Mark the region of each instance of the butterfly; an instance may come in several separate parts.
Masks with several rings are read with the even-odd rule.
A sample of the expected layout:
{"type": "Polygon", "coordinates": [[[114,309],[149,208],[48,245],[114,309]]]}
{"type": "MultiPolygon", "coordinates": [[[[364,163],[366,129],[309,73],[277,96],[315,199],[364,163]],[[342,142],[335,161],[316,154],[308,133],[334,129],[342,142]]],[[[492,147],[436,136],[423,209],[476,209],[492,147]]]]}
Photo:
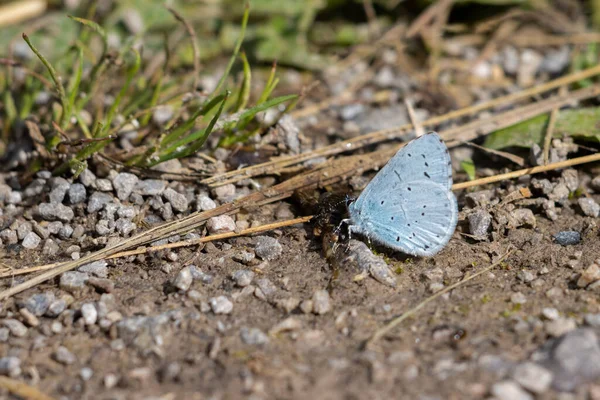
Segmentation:
{"type": "Polygon", "coordinates": [[[441,250],[448,243],[456,227],[458,216],[457,200],[451,190],[453,181],[451,161],[448,149],[437,133],[431,132],[413,140],[398,151],[370,182],[356,200],[348,205],[349,216],[348,227],[350,233],[357,233],[385,246],[414,256],[432,256],[441,250]]]}

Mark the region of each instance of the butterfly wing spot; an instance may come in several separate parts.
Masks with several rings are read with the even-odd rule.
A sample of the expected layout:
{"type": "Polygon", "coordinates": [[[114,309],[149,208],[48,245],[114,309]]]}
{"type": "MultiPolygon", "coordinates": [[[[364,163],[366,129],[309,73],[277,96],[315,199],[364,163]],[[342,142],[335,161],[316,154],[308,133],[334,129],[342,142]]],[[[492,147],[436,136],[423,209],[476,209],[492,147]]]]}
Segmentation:
{"type": "Polygon", "coordinates": [[[398,236],[396,239],[397,243],[398,242],[400,241],[400,237],[398,236]]]}
{"type": "Polygon", "coordinates": [[[429,164],[426,162],[424,163],[426,167],[429,167],[429,164]]]}
{"type": "Polygon", "coordinates": [[[412,157],[411,153],[407,153],[408,157],[412,157]]]}
{"type": "Polygon", "coordinates": [[[431,176],[426,172],[424,172],[424,176],[430,179],[431,179],[431,176]]]}
{"type": "Polygon", "coordinates": [[[383,205],[384,203],[383,199],[380,204],[383,205]]]}
{"type": "Polygon", "coordinates": [[[421,154],[424,159],[426,158],[425,154],[421,154]]]}
{"type": "Polygon", "coordinates": [[[412,191],[411,187],[407,187],[408,192],[409,191],[412,191]]]}

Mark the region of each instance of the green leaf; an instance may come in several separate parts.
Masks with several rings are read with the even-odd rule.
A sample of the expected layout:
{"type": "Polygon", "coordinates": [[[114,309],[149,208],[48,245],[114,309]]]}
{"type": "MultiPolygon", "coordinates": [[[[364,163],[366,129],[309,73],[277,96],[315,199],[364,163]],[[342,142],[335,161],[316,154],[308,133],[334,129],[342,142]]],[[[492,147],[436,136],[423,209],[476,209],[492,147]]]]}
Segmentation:
{"type": "Polygon", "coordinates": [[[246,56],[242,51],[241,57],[243,64],[243,74],[244,76],[237,101],[233,112],[237,112],[245,108],[248,102],[250,96],[251,74],[251,69],[246,56]]]}
{"type": "Polygon", "coordinates": [[[461,162],[461,167],[465,172],[470,180],[474,180],[476,177],[476,168],[474,162],[470,159],[466,159],[461,162]]]}
{"type": "MultiPolygon", "coordinates": [[[[541,145],[544,139],[549,118],[548,113],[500,130],[488,135],[484,143],[485,147],[493,149],[501,149],[509,147],[520,147],[529,148],[534,144],[541,145]]],[[[558,113],[554,130],[554,137],[570,136],[570,137],[593,141],[600,142],[600,126],[598,122],[600,119],[600,107],[588,108],[562,110],[558,113]]]]}

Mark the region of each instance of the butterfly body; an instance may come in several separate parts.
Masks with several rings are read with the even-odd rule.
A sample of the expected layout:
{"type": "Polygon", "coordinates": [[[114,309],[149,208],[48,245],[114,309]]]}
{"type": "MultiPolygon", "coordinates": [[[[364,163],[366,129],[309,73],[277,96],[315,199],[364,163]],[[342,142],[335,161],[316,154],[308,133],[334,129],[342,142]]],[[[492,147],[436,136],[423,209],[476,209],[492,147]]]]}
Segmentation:
{"type": "Polygon", "coordinates": [[[456,199],[451,190],[452,184],[452,172],[450,156],[444,143],[436,133],[432,132],[415,139],[398,151],[367,186],[358,198],[348,206],[350,217],[349,232],[361,234],[383,245],[408,254],[420,256],[431,256],[437,253],[446,245],[453,233],[457,224],[458,212],[456,199]]]}

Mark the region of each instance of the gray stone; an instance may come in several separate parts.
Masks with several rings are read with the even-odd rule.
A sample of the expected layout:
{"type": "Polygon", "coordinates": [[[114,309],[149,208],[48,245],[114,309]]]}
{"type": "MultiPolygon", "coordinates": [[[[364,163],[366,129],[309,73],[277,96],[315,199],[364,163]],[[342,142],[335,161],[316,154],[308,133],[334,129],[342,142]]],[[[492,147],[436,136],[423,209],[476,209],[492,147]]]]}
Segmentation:
{"type": "Polygon", "coordinates": [[[163,106],[159,106],[155,108],[152,115],[152,119],[153,123],[160,127],[164,125],[173,118],[174,114],[173,108],[168,105],[163,106]]]}
{"type": "Polygon", "coordinates": [[[112,182],[108,179],[97,179],[95,185],[97,190],[98,190],[102,192],[110,192],[114,190],[112,182]]]}
{"type": "Polygon", "coordinates": [[[235,222],[231,216],[227,215],[219,215],[221,216],[213,217],[209,218],[206,225],[208,230],[210,234],[215,234],[231,232],[235,231],[236,227],[235,222]]]}
{"type": "Polygon", "coordinates": [[[83,289],[85,285],[89,278],[88,274],[76,271],[71,271],[63,273],[61,276],[59,284],[60,288],[66,291],[71,292],[77,292],[83,289]]]}
{"type": "Polygon", "coordinates": [[[330,312],[332,308],[330,296],[328,291],[323,289],[324,290],[319,290],[314,293],[312,298],[313,306],[313,313],[318,315],[322,315],[330,312]]]}
{"type": "Polygon", "coordinates": [[[85,367],[80,370],[79,375],[83,381],[89,381],[92,377],[94,373],[92,369],[88,367],[85,367]]]}
{"type": "Polygon", "coordinates": [[[53,358],[58,362],[64,365],[70,365],[76,362],[77,360],[74,354],[69,351],[66,347],[62,346],[60,346],[53,355],[53,358]]]}
{"type": "Polygon", "coordinates": [[[477,239],[483,239],[487,238],[487,234],[489,230],[492,221],[492,217],[490,213],[482,209],[478,209],[477,211],[469,215],[468,217],[470,233],[477,239]]]}
{"type": "Polygon", "coordinates": [[[161,195],[170,203],[174,210],[179,212],[183,212],[187,210],[188,206],[188,202],[187,198],[183,195],[168,187],[161,195]]]}
{"type": "Polygon", "coordinates": [[[235,185],[231,184],[225,184],[214,189],[214,194],[217,198],[219,200],[222,202],[228,202],[234,199],[234,198],[236,194],[236,189],[235,185]]]}
{"type": "Polygon", "coordinates": [[[514,304],[523,304],[527,302],[526,296],[519,292],[516,292],[511,294],[510,301],[514,304]]]}
{"type": "Polygon", "coordinates": [[[190,265],[189,268],[191,273],[194,280],[196,280],[200,281],[205,284],[210,284],[212,283],[214,279],[213,275],[204,272],[198,267],[194,265],[190,265]]]}
{"type": "Polygon", "coordinates": [[[86,169],[82,171],[82,172],[79,176],[79,180],[84,186],[89,187],[95,187],[96,177],[89,169],[86,169]]]}
{"type": "Polygon", "coordinates": [[[215,314],[230,314],[233,309],[233,303],[225,296],[214,297],[209,299],[209,303],[212,310],[215,314]]]}
{"type": "Polygon", "coordinates": [[[8,328],[5,327],[1,327],[3,328],[0,328],[0,342],[4,343],[4,342],[8,341],[9,336],[10,332],[8,328]]]}
{"type": "Polygon", "coordinates": [[[176,288],[182,291],[188,291],[193,281],[193,277],[189,267],[185,267],[180,270],[173,283],[176,288]]]}
{"type": "Polygon", "coordinates": [[[93,275],[100,278],[108,278],[108,271],[107,262],[104,260],[99,260],[83,265],[77,269],[79,270],[77,271],[93,275]]]}
{"type": "Polygon", "coordinates": [[[576,329],[577,325],[573,319],[569,318],[558,318],[558,319],[545,322],[545,330],[547,334],[553,337],[558,337],[576,329]]]}
{"type": "Polygon", "coordinates": [[[24,307],[28,310],[34,315],[39,317],[45,314],[50,306],[55,300],[54,294],[50,292],[44,292],[46,293],[35,294],[26,299],[24,303],[24,307]]]}
{"type": "Polygon", "coordinates": [[[105,219],[102,219],[95,224],[95,229],[96,233],[100,236],[105,236],[112,232],[112,230],[109,226],[109,221],[105,219]]]}
{"type": "Polygon", "coordinates": [[[595,381],[600,378],[600,348],[597,335],[591,328],[580,328],[572,331],[561,337],[547,343],[543,347],[539,352],[534,355],[538,362],[553,373],[554,377],[552,385],[554,389],[561,391],[572,391],[586,383],[595,381]]]}
{"type": "Polygon", "coordinates": [[[238,287],[244,287],[249,286],[254,278],[254,272],[249,270],[238,270],[233,273],[232,277],[238,287]]]}
{"type": "Polygon", "coordinates": [[[64,224],[61,228],[58,233],[59,238],[60,238],[65,240],[70,238],[73,232],[73,230],[72,226],[68,224],[64,224]]]}
{"type": "Polygon", "coordinates": [[[532,282],[535,278],[535,275],[530,271],[526,270],[522,270],[518,272],[517,277],[520,280],[526,283],[532,282]]]}
{"type": "Polygon", "coordinates": [[[514,371],[513,375],[513,379],[517,382],[524,388],[534,393],[538,394],[543,393],[549,389],[552,382],[553,377],[551,372],[545,368],[537,364],[531,362],[527,362],[517,366],[514,371]]]}
{"type": "Polygon", "coordinates": [[[77,224],[73,229],[72,235],[70,236],[74,239],[78,239],[81,238],[84,234],[85,233],[85,229],[83,225],[79,224],[77,224]]]}
{"type": "Polygon", "coordinates": [[[122,205],[118,207],[117,212],[118,217],[123,218],[130,219],[134,218],[136,214],[136,209],[132,206],[126,206],[122,205]]]}
{"type": "Polygon", "coordinates": [[[600,267],[597,263],[593,263],[583,271],[580,276],[577,282],[577,287],[586,287],[590,284],[599,280],[600,280],[600,267]]]}
{"type": "Polygon", "coordinates": [[[81,309],[82,317],[86,325],[94,325],[96,322],[98,318],[98,312],[94,304],[90,303],[86,303],[82,305],[81,309]]]}
{"type": "Polygon", "coordinates": [[[566,169],[562,171],[561,176],[563,179],[565,184],[569,190],[570,192],[574,192],[578,189],[579,185],[579,179],[577,170],[570,168],[572,169],[566,169]]]}
{"type": "Polygon", "coordinates": [[[19,240],[23,240],[32,230],[33,226],[32,226],[31,222],[25,221],[18,226],[16,230],[17,232],[17,236],[19,240]]]}
{"type": "Polygon", "coordinates": [[[600,215],[600,206],[593,198],[589,197],[582,197],[578,199],[578,204],[582,211],[584,215],[596,218],[600,215]]]}
{"type": "Polygon", "coordinates": [[[69,207],[62,204],[52,203],[41,203],[38,207],[38,213],[42,219],[47,220],[59,220],[64,222],[68,222],[74,218],[74,214],[73,210],[69,207]]]}
{"type": "Polygon", "coordinates": [[[277,287],[267,278],[261,278],[256,281],[256,285],[257,287],[255,293],[257,296],[263,300],[269,301],[273,300],[274,297],[278,291],[277,287]]]}
{"type": "Polygon", "coordinates": [[[545,319],[550,320],[557,320],[560,316],[559,312],[556,308],[552,308],[548,307],[542,309],[542,315],[545,319]]]}
{"type": "Polygon", "coordinates": [[[587,325],[597,328],[600,327],[600,314],[587,314],[584,316],[584,320],[587,325]]]}
{"type": "Polygon", "coordinates": [[[544,58],[542,62],[541,68],[542,70],[551,74],[558,74],[564,70],[570,65],[571,61],[571,53],[570,46],[564,45],[557,49],[553,48],[546,50],[544,58]]]}
{"type": "Polygon", "coordinates": [[[20,366],[22,361],[18,358],[13,356],[4,357],[0,358],[0,375],[9,376],[7,377],[16,378],[20,376],[22,371],[20,366]]]}
{"type": "Polygon", "coordinates": [[[127,236],[136,229],[136,224],[131,221],[131,220],[123,218],[119,218],[115,223],[115,227],[119,233],[123,236],[127,236]]]}
{"type": "Polygon", "coordinates": [[[28,330],[27,329],[27,328],[24,324],[19,321],[15,319],[3,319],[2,324],[7,328],[8,328],[11,334],[16,337],[22,337],[26,335],[28,330]]]}
{"type": "Polygon", "coordinates": [[[213,209],[217,206],[215,202],[209,196],[205,194],[202,194],[197,197],[196,202],[197,206],[197,210],[205,211],[213,209]]]}
{"type": "Polygon", "coordinates": [[[270,261],[275,259],[279,257],[282,253],[283,249],[281,245],[277,239],[267,236],[260,236],[255,239],[256,244],[255,249],[256,256],[264,260],[270,261]]]}
{"type": "Polygon", "coordinates": [[[88,198],[87,212],[92,213],[96,212],[100,210],[107,204],[114,201],[113,196],[107,193],[99,192],[95,192],[88,198]]]}
{"type": "Polygon", "coordinates": [[[67,305],[66,301],[63,299],[59,299],[54,301],[49,305],[47,312],[44,314],[47,316],[53,318],[57,317],[66,309],[67,305]]]}
{"type": "Polygon", "coordinates": [[[257,328],[252,328],[242,327],[240,330],[240,336],[242,340],[245,344],[252,345],[266,345],[269,341],[269,337],[263,332],[257,328]]]}
{"type": "Polygon", "coordinates": [[[561,231],[554,235],[553,237],[556,243],[564,246],[573,245],[579,244],[581,240],[581,234],[576,231],[561,231]]]}
{"type": "Polygon", "coordinates": [[[161,180],[149,179],[147,180],[141,180],[137,182],[134,188],[133,192],[145,196],[154,196],[161,195],[165,190],[168,182],[161,180]]]}
{"type": "Polygon", "coordinates": [[[49,195],[49,199],[51,203],[62,203],[68,190],[69,190],[70,186],[69,182],[65,179],[61,177],[53,177],[50,182],[51,187],[51,191],[49,195]]]}
{"type": "Polygon", "coordinates": [[[14,244],[18,243],[18,238],[17,233],[13,230],[6,228],[0,232],[0,240],[1,240],[7,244],[14,244]]]}
{"type": "Polygon", "coordinates": [[[40,238],[44,239],[48,239],[50,235],[49,231],[44,227],[36,223],[34,223],[32,227],[34,233],[35,232],[40,238]]]}
{"type": "Polygon", "coordinates": [[[521,388],[516,382],[512,381],[502,381],[492,385],[490,392],[496,399],[501,400],[534,400],[534,397],[521,388]]]}
{"type": "Polygon", "coordinates": [[[130,173],[123,172],[116,175],[112,182],[117,194],[117,196],[120,200],[124,201],[128,199],[138,181],[138,177],[130,173]]]}
{"type": "Polygon", "coordinates": [[[33,232],[29,232],[25,237],[23,240],[22,245],[25,248],[29,249],[33,249],[37,248],[40,244],[41,243],[41,239],[38,235],[33,232]]]}
{"type": "Polygon", "coordinates": [[[27,186],[23,192],[23,197],[28,198],[38,196],[42,194],[44,190],[46,182],[46,179],[36,178],[38,179],[35,179],[27,186]]]}
{"type": "Polygon", "coordinates": [[[383,284],[392,287],[396,287],[397,284],[395,275],[381,256],[375,255],[369,247],[362,241],[351,239],[346,246],[346,256],[342,263],[354,264],[362,275],[369,273],[374,279],[383,284]]]}
{"type": "Polygon", "coordinates": [[[63,223],[59,221],[52,221],[54,222],[50,222],[47,226],[47,229],[50,234],[58,234],[63,225],[63,223]]]}
{"type": "Polygon", "coordinates": [[[69,202],[72,204],[77,204],[81,203],[85,201],[87,196],[85,186],[79,183],[75,183],[71,185],[70,186],[68,193],[69,197],[69,202]]]}

